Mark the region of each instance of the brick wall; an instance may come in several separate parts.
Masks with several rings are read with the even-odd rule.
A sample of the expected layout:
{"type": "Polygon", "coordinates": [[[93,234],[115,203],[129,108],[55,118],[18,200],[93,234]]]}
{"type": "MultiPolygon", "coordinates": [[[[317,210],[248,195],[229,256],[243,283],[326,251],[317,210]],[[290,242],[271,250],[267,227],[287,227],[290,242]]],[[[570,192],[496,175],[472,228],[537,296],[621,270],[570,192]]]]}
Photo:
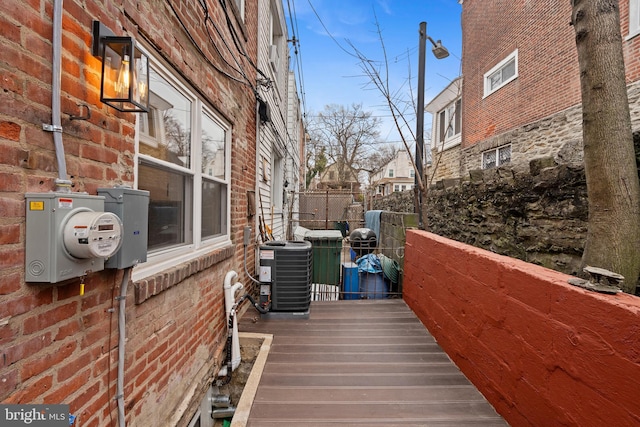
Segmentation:
{"type": "Polygon", "coordinates": [[[547,0],[541,1],[514,2],[507,5],[503,2],[470,0],[464,2],[462,14],[464,57],[462,74],[464,78],[463,93],[463,146],[469,146],[482,140],[565,109],[580,102],[579,74],[574,30],[569,24],[572,9],[570,3],[547,0]],[[483,94],[484,74],[514,51],[518,49],[518,78],[485,98],[483,94]]]}
{"type": "Polygon", "coordinates": [[[640,381],[639,333],[640,299],[626,294],[608,295],[593,293],[567,284],[569,276],[469,246],[421,231],[408,230],[405,254],[404,299],[462,371],[487,398],[511,426],[611,425],[628,426],[640,424],[640,407],[637,402],[637,386],[640,381]]]}
{"type": "MultiPolygon", "coordinates": [[[[66,0],[64,4],[62,44],[62,125],[67,167],[74,190],[96,195],[96,188],[134,183],[135,114],[119,112],[99,103],[99,60],[91,55],[91,21],[97,18],[119,35],[131,35],[162,59],[167,67],[175,71],[233,126],[231,170],[231,243],[128,286],[126,305],[127,333],[125,384],[125,403],[128,426],[185,425],[220,365],[226,337],[222,290],[224,274],[232,268],[243,275],[243,227],[249,224],[246,191],[255,189],[255,98],[249,85],[234,82],[208,64],[203,55],[216,61],[220,70],[225,70],[205,30],[201,2],[114,2],[66,0]],[[173,4],[202,51],[197,51],[168,5],[173,4]],[[92,113],[89,120],[70,120],[69,115],[81,114],[78,103],[86,104],[92,113]]],[[[9,0],[0,18],[0,85],[2,92],[0,115],[0,401],[4,403],[66,403],[84,426],[112,425],[116,421],[115,396],[117,358],[117,300],[123,272],[107,270],[86,276],[85,294],[80,296],[80,278],[53,285],[24,283],[25,192],[52,192],[58,174],[52,135],[42,130],[42,123],[51,123],[52,0],[24,2],[9,0]]],[[[245,20],[239,27],[247,54],[255,63],[257,52],[257,3],[247,1],[245,20]]],[[[223,30],[228,26],[219,3],[208,1],[210,16],[223,30]]],[[[238,57],[250,75],[255,77],[255,72],[244,58],[238,57]]],[[[249,247],[247,265],[253,265],[253,250],[249,247]]]]}

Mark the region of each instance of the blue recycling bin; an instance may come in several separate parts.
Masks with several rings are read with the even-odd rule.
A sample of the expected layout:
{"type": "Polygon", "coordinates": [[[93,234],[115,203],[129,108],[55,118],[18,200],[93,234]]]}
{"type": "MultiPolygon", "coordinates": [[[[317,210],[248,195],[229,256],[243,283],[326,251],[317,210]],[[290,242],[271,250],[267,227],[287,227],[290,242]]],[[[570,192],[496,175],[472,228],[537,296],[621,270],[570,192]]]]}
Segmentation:
{"type": "Polygon", "coordinates": [[[359,282],[360,296],[365,299],[384,299],[388,297],[389,289],[388,283],[385,280],[382,272],[378,273],[360,272],[359,275],[359,282]]]}
{"type": "Polygon", "coordinates": [[[359,280],[358,271],[358,267],[356,263],[350,262],[342,263],[343,291],[343,300],[354,300],[360,298],[359,280]]]}

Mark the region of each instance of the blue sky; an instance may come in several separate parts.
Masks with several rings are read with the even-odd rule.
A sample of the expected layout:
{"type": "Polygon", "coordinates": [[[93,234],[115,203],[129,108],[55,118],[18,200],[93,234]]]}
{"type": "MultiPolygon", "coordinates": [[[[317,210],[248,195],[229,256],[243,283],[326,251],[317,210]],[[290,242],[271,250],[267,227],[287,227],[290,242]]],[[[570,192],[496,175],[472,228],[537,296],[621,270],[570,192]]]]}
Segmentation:
{"type": "MultiPolygon", "coordinates": [[[[391,69],[389,74],[391,90],[404,94],[403,99],[410,99],[410,91],[412,87],[414,96],[417,92],[419,26],[421,21],[427,22],[427,33],[435,40],[441,39],[451,54],[448,58],[438,60],[430,53],[431,43],[427,43],[425,90],[426,104],[460,74],[461,40],[460,16],[461,8],[457,0],[286,0],[284,4],[286,17],[293,16],[294,20],[288,22],[289,38],[293,35],[299,40],[299,62],[291,49],[293,66],[297,79],[302,75],[305,106],[309,115],[319,112],[328,104],[349,105],[353,103],[362,104],[364,109],[383,119],[384,123],[380,130],[382,139],[399,140],[394,134],[388,112],[379,91],[367,88],[368,79],[364,76],[358,60],[348,53],[353,51],[349,42],[370,59],[378,62],[384,58],[376,26],[376,16],[380,27],[391,69]]],[[[425,118],[425,126],[430,128],[430,118],[428,114],[425,118]]]]}

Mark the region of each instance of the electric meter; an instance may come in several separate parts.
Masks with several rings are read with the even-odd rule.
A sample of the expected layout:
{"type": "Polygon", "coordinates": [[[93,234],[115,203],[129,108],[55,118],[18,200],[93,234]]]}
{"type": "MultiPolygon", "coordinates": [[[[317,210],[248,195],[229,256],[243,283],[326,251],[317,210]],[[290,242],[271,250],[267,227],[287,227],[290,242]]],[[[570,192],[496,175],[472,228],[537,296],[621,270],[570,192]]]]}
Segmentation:
{"type": "Polygon", "coordinates": [[[74,257],[82,259],[95,258],[107,258],[114,254],[120,247],[121,243],[122,229],[122,224],[117,215],[107,212],[81,211],[75,214],[70,217],[64,227],[63,232],[64,245],[69,254],[74,257]]]}

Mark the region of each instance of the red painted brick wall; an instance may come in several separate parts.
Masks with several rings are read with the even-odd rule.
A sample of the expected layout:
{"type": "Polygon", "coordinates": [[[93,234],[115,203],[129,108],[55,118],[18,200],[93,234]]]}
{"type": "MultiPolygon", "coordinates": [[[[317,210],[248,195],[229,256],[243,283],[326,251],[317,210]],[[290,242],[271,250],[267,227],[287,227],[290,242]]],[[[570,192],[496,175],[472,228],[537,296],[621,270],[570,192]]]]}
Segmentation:
{"type": "MultiPolygon", "coordinates": [[[[463,46],[464,59],[462,73],[464,77],[463,94],[463,145],[469,146],[486,139],[559,112],[581,102],[579,74],[574,28],[569,25],[571,18],[571,1],[530,1],[464,0],[462,14],[463,46]],[[483,99],[484,74],[514,51],[518,49],[518,78],[483,99]]],[[[625,41],[628,30],[628,1],[620,1],[623,44],[627,74],[629,83],[640,80],[640,36],[625,41]]]]}
{"type": "Polygon", "coordinates": [[[450,240],[422,231],[408,231],[405,253],[404,299],[456,364],[512,426],[631,426],[640,424],[640,408],[637,397],[640,377],[640,299],[627,294],[607,295],[594,293],[566,284],[570,276],[450,240]]]}
{"type": "MultiPolygon", "coordinates": [[[[222,362],[226,333],[222,288],[225,273],[232,269],[242,273],[242,229],[249,224],[246,191],[255,189],[255,97],[249,85],[233,82],[205,61],[203,54],[223,69],[227,69],[208,37],[200,1],[137,1],[65,0],[63,20],[62,127],[68,172],[76,190],[95,195],[97,188],[134,183],[134,113],[120,113],[99,102],[99,60],[91,55],[91,21],[97,18],[119,35],[128,34],[143,42],[200,94],[233,128],[231,171],[231,243],[129,286],[126,303],[127,332],[125,386],[126,423],[131,426],[172,425],[181,410],[186,414],[177,425],[185,425],[213,375],[222,362]],[[173,4],[204,53],[199,52],[188,38],[168,4],[173,4]],[[89,121],[69,120],[69,114],[80,114],[78,103],[87,104],[92,111],[89,121]]],[[[107,270],[87,276],[85,295],[79,296],[79,278],[54,285],[24,283],[25,192],[51,192],[58,174],[52,134],[42,130],[42,123],[51,123],[52,0],[30,1],[9,0],[0,6],[0,227],[0,403],[67,403],[82,426],[110,426],[117,422],[115,399],[117,356],[117,300],[123,272],[107,270]]],[[[254,64],[257,57],[257,3],[246,2],[245,22],[239,28],[240,40],[254,64]]],[[[226,33],[227,24],[219,1],[206,1],[212,20],[226,33]]],[[[236,54],[250,77],[257,75],[248,60],[236,54]]],[[[247,264],[253,265],[252,248],[247,264]]]]}

